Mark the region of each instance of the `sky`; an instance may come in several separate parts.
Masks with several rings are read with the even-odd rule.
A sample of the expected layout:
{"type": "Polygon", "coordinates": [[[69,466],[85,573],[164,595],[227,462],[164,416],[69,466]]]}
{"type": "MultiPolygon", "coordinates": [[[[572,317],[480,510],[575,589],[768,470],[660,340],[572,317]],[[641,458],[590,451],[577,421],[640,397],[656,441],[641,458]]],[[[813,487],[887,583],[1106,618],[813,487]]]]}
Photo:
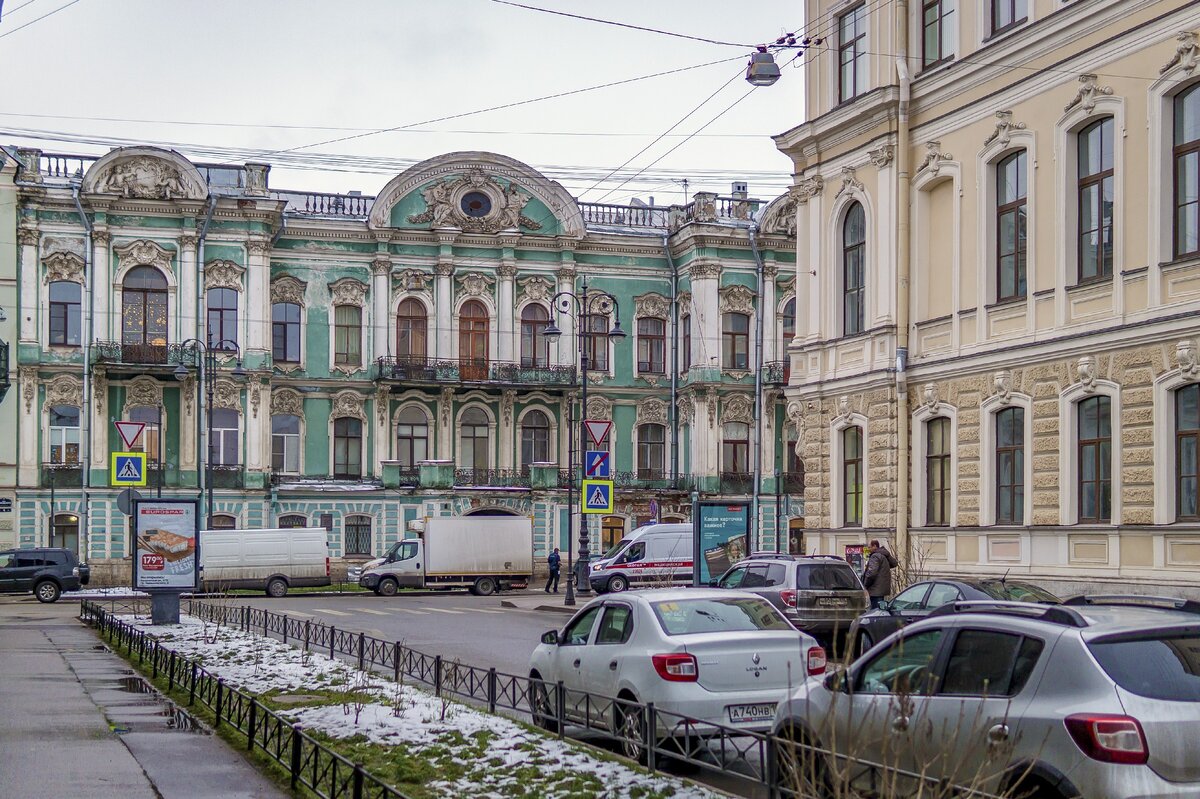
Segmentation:
{"type": "Polygon", "coordinates": [[[531,5],[731,43],[732,47],[592,22],[481,0],[4,0],[0,39],[0,142],[62,153],[98,155],[121,143],[146,142],[172,146],[198,162],[235,163],[262,159],[272,164],[271,188],[374,194],[391,178],[416,161],[453,151],[494,151],[530,164],[558,180],[577,198],[594,202],[628,203],[632,197],[667,205],[703,189],[728,195],[732,180],[747,180],[751,196],[770,199],[791,185],[790,163],[769,138],[802,122],[802,72],[779,57],[784,77],[772,87],[751,88],[743,79],[750,46],[804,28],[802,0],[605,0],[521,0],[531,5]],[[673,70],[681,72],[454,119],[446,117],[673,70]]]}

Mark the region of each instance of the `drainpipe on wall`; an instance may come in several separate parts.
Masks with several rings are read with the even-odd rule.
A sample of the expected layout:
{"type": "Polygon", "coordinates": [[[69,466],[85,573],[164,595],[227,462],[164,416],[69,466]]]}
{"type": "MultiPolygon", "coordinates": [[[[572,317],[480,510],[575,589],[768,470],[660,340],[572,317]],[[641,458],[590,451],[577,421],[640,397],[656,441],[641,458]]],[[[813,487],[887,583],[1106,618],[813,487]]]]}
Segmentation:
{"type": "MultiPolygon", "coordinates": [[[[204,311],[205,279],[205,248],[206,238],[219,196],[210,193],[207,199],[206,216],[198,237],[197,254],[196,325],[195,338],[207,345],[206,315],[204,311]]],[[[202,498],[206,489],[206,470],[200,468],[202,452],[207,459],[210,443],[207,439],[201,440],[205,429],[200,420],[211,410],[203,405],[205,401],[205,392],[198,390],[195,426],[197,485],[202,498]]],[[[198,389],[203,366],[198,364],[197,373],[198,389]]],[[[212,517],[213,508],[206,508],[207,514],[206,519],[212,517]]],[[[208,375],[209,380],[215,379],[214,375],[208,375]]]]}
{"type": "Polygon", "coordinates": [[[758,224],[752,223],[748,230],[750,247],[756,264],[756,318],[754,372],[755,376],[754,389],[754,406],[755,410],[753,448],[753,486],[751,516],[754,536],[752,540],[761,547],[761,526],[759,518],[762,471],[761,466],[762,439],[763,395],[762,375],[763,363],[763,328],[764,266],[758,249],[756,236],[758,224]]]}
{"type": "Polygon", "coordinates": [[[671,451],[671,477],[673,482],[678,479],[680,443],[677,412],[679,335],[678,282],[678,271],[670,250],[669,241],[669,233],[663,233],[662,241],[665,258],[671,270],[671,306],[672,310],[671,365],[671,381],[670,406],[668,410],[668,420],[672,444],[671,451]]]}
{"type": "Polygon", "coordinates": [[[910,147],[909,108],[911,93],[911,81],[907,63],[908,23],[907,0],[899,0],[897,15],[898,57],[896,63],[900,92],[897,128],[897,298],[896,401],[897,451],[896,557],[906,565],[910,563],[909,515],[910,473],[909,435],[910,431],[907,386],[907,371],[910,319],[910,216],[910,147]]]}
{"type": "MultiPolygon", "coordinates": [[[[82,497],[79,529],[81,536],[79,559],[81,563],[87,563],[90,553],[90,473],[91,469],[93,410],[91,368],[91,343],[94,337],[93,295],[94,288],[93,262],[93,225],[83,208],[80,197],[80,185],[72,184],[72,196],[82,224],[85,230],[84,263],[85,286],[81,310],[83,376],[82,380],[83,410],[81,417],[81,491],[82,497]]],[[[53,506],[51,512],[51,530],[53,530],[53,506]]]]}

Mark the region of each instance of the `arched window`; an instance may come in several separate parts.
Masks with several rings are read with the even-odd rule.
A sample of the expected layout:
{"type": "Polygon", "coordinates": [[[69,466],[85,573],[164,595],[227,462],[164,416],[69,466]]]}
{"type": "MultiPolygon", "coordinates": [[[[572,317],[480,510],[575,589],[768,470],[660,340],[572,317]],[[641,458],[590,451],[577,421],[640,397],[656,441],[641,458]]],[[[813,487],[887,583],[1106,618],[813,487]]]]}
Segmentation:
{"type": "Polygon", "coordinates": [[[362,475],[362,422],[355,418],[339,418],[334,421],[334,479],[359,479],[362,475]]]}
{"type": "Polygon", "coordinates": [[[843,327],[845,336],[863,332],[865,328],[865,241],[866,229],[865,212],[861,203],[855,202],[848,208],[842,228],[843,304],[843,327]]]}
{"type": "Polygon", "coordinates": [[[660,374],[665,374],[665,361],[666,321],[660,318],[646,317],[637,319],[638,351],[638,358],[637,369],[639,373],[660,374]]]}
{"type": "Polygon", "coordinates": [[[302,528],[308,526],[306,518],[302,515],[292,514],[280,516],[277,523],[279,527],[289,529],[302,528]]]}
{"type": "Polygon", "coordinates": [[[544,463],[550,461],[550,422],[544,411],[534,410],[527,413],[523,418],[521,424],[521,466],[526,469],[533,463],[544,463]]]}
{"type": "Polygon", "coordinates": [[[1180,521],[1193,521],[1200,518],[1200,461],[1200,384],[1192,384],[1178,389],[1175,393],[1176,484],[1176,518],[1180,521]]]}
{"type": "Polygon", "coordinates": [[[997,301],[1024,298],[1026,293],[1027,232],[1027,193],[1026,152],[1022,150],[1003,159],[996,165],[996,237],[997,301]]]}
{"type": "Polygon", "coordinates": [[[1024,408],[1010,407],[995,413],[996,435],[996,524],[1022,524],[1024,520],[1024,412],[1024,408]]]}
{"type": "Polygon", "coordinates": [[[749,340],[750,318],[748,314],[733,312],[722,314],[722,349],[723,353],[722,362],[724,369],[745,370],[749,368],[749,340]]]}
{"type": "Polygon", "coordinates": [[[283,414],[271,416],[272,434],[272,472],[287,474],[298,474],[300,470],[300,432],[301,422],[300,417],[294,415],[283,414]]]}
{"type": "Polygon", "coordinates": [[[721,468],[723,472],[731,474],[744,474],[749,472],[749,425],[741,422],[728,422],[722,425],[722,447],[721,468]]]}
{"type": "Polygon", "coordinates": [[[469,300],[462,305],[459,315],[460,332],[459,337],[460,372],[464,380],[487,380],[488,368],[489,346],[488,338],[489,316],[486,307],[478,300],[469,300]]]}
{"type": "Polygon", "coordinates": [[[55,281],[49,285],[49,303],[50,345],[81,346],[81,284],[69,281],[55,281]]]}
{"type": "Polygon", "coordinates": [[[49,413],[49,462],[55,464],[78,464],[80,445],[80,408],[72,406],[51,406],[49,413]]]}
{"type": "Polygon", "coordinates": [[[122,287],[122,357],[127,363],[165,363],[167,355],[168,305],[167,281],[160,271],[151,266],[139,266],[130,270],[124,280],[122,287]]]}
{"type": "Polygon", "coordinates": [[[417,300],[410,298],[400,302],[397,314],[397,339],[395,355],[398,361],[423,361],[427,356],[427,316],[424,306],[417,300]]]}
{"type": "Polygon", "coordinates": [[[370,517],[361,515],[352,515],[346,517],[344,524],[344,556],[369,556],[373,554],[372,539],[372,521],[370,517]]]}
{"type": "Polygon", "coordinates": [[[1200,83],[1175,96],[1173,103],[1174,131],[1173,135],[1174,185],[1174,256],[1179,258],[1200,253],[1200,83]]]}
{"type": "Polygon", "coordinates": [[[209,409],[212,432],[212,436],[209,442],[209,463],[215,466],[232,466],[240,464],[239,451],[239,414],[234,410],[222,408],[209,409]]]}
{"type": "Polygon", "coordinates": [[[549,352],[550,348],[550,341],[543,333],[549,322],[549,314],[543,305],[535,304],[529,304],[522,310],[521,319],[521,367],[547,367],[550,362],[549,352]]]}
{"type": "Polygon", "coordinates": [[[489,446],[490,428],[488,418],[482,409],[473,406],[464,411],[460,419],[460,451],[459,464],[462,469],[487,470],[489,465],[489,446]]]}
{"type": "Polygon", "coordinates": [[[950,418],[936,417],[926,421],[926,465],[926,524],[930,526],[949,525],[951,492],[950,418]]]}
{"type": "Polygon", "coordinates": [[[79,517],[72,513],[60,513],[54,515],[52,521],[52,532],[50,546],[64,548],[78,554],[79,522],[79,517]]]}
{"type": "Polygon", "coordinates": [[[400,411],[397,421],[397,446],[396,459],[404,469],[414,469],[420,461],[428,459],[428,438],[429,432],[428,419],[425,413],[417,407],[409,406],[400,411]]]}
{"type": "Polygon", "coordinates": [[[237,520],[235,516],[227,514],[213,514],[210,519],[209,529],[215,530],[232,529],[236,529],[237,525],[237,520]]]}
{"type": "Polygon", "coordinates": [[[274,303],[272,309],[273,359],[278,362],[291,363],[299,363],[301,359],[301,307],[293,303],[274,303]]]}
{"type": "Polygon", "coordinates": [[[637,465],[638,480],[658,480],[663,478],[665,473],[665,426],[657,423],[649,423],[638,426],[637,465]]]}
{"type": "Polygon", "coordinates": [[[1078,456],[1079,522],[1084,523],[1101,523],[1111,521],[1112,513],[1112,455],[1111,400],[1108,396],[1098,395],[1082,400],[1077,404],[1078,456]]]}
{"type": "Polygon", "coordinates": [[[238,334],[237,327],[238,292],[230,288],[213,288],[208,290],[206,295],[208,348],[215,350],[236,351],[238,334]]]}
{"type": "Polygon", "coordinates": [[[863,523],[863,488],[864,476],[863,429],[857,425],[842,429],[842,495],[843,527],[861,527],[863,523]]]}
{"type": "Polygon", "coordinates": [[[1109,278],[1113,274],[1114,196],[1114,120],[1110,117],[1092,123],[1078,134],[1078,243],[1079,282],[1109,278]]]}
{"type": "Polygon", "coordinates": [[[334,364],[344,366],[360,366],[362,361],[361,347],[362,331],[362,309],[355,305],[339,305],[334,307],[334,364]]]}

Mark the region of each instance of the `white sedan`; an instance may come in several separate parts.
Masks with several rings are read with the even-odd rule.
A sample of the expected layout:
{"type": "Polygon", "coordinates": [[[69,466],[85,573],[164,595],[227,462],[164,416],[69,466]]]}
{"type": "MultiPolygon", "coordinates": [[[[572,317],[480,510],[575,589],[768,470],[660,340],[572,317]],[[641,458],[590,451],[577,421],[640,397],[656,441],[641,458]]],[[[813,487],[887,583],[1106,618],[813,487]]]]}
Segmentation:
{"type": "Polygon", "coordinates": [[[541,725],[554,730],[558,712],[554,684],[562,682],[564,690],[564,716],[569,723],[602,728],[621,734],[623,751],[630,757],[642,758],[640,712],[612,699],[644,704],[653,703],[659,712],[658,734],[671,736],[688,725],[718,724],[750,731],[769,730],[778,703],[807,678],[826,672],[826,654],[812,637],[795,629],[768,601],[752,593],[718,589],[664,589],[631,592],[595,598],[574,615],[563,629],[548,631],[530,658],[530,677],[540,682],[533,683],[534,720],[541,725]]]}

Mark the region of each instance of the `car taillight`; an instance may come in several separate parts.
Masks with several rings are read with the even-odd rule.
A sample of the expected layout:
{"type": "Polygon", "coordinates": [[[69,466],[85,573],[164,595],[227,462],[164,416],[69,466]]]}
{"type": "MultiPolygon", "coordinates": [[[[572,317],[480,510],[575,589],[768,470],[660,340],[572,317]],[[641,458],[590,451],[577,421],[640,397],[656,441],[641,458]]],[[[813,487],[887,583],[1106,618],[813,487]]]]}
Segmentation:
{"type": "Polygon", "coordinates": [[[1123,764],[1145,764],[1148,759],[1148,748],[1142,728],[1137,720],[1128,716],[1100,714],[1074,714],[1064,720],[1066,728],[1075,742],[1084,753],[1093,759],[1105,762],[1123,764]]]}
{"type": "Polygon", "coordinates": [[[330,558],[326,556],[325,561],[325,569],[326,575],[328,578],[331,574],[330,562],[330,558]]]}
{"type": "Polygon", "coordinates": [[[825,650],[819,646],[813,646],[808,650],[807,661],[807,669],[810,676],[820,675],[825,673],[827,665],[827,658],[825,650]]]}
{"type": "Polygon", "coordinates": [[[698,681],[698,668],[696,659],[693,655],[680,653],[681,654],[671,654],[653,655],[652,659],[655,670],[661,678],[668,681],[681,682],[698,681]]]}
{"type": "Polygon", "coordinates": [[[791,608],[795,608],[797,605],[797,593],[793,590],[784,590],[780,592],[780,597],[785,606],[791,608]]]}

